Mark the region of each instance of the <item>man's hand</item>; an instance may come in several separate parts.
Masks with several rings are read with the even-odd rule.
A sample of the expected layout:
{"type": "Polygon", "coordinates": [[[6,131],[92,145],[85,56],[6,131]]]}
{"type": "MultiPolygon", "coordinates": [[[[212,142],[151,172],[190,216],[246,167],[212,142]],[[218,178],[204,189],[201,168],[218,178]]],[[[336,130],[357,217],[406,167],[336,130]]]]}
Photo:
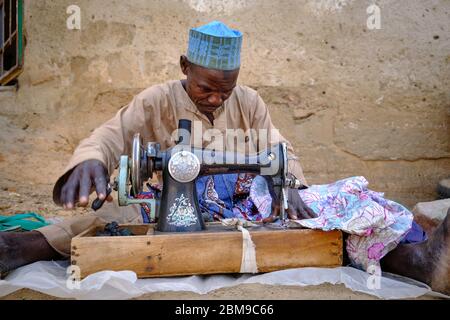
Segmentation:
{"type": "MultiPolygon", "coordinates": [[[[314,218],[318,216],[304,203],[299,194],[298,189],[291,189],[290,187],[288,197],[288,207],[287,211],[289,219],[297,220],[314,218]]],[[[280,214],[280,209],[281,207],[279,199],[272,197],[272,213],[270,216],[263,220],[263,222],[271,222],[275,221],[280,214]]]]}
{"type": "MultiPolygon", "coordinates": [[[[106,169],[101,161],[91,159],[93,160],[87,160],[81,163],[74,168],[67,181],[61,189],[61,201],[65,209],[73,209],[77,203],[83,207],[87,206],[89,202],[89,195],[95,190],[99,199],[104,200],[107,193],[107,185],[110,179],[106,169]]],[[[108,201],[112,201],[111,195],[109,195],[106,200],[108,201]]]]}

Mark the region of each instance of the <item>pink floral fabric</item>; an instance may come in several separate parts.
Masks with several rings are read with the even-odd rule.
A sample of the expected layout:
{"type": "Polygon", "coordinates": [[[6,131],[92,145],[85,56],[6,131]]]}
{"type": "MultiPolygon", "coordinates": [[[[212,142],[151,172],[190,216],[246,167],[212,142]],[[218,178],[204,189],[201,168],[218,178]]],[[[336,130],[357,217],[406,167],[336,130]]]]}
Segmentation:
{"type": "Polygon", "coordinates": [[[379,260],[397,245],[411,228],[413,220],[413,216],[411,212],[400,204],[383,198],[383,193],[368,190],[368,181],[362,176],[346,178],[327,185],[314,185],[298,192],[302,199],[318,216],[312,219],[299,220],[295,222],[305,227],[314,229],[329,230],[338,229],[350,234],[347,240],[347,251],[352,264],[366,270],[371,265],[379,266],[379,260]]]}

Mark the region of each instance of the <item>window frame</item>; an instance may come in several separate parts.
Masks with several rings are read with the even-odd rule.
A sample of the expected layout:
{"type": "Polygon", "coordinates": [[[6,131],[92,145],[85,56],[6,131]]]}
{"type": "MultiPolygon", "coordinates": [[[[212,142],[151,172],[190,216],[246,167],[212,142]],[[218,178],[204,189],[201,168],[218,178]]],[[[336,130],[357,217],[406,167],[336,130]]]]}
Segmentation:
{"type": "Polygon", "coordinates": [[[23,64],[24,60],[23,51],[23,0],[0,0],[0,7],[2,12],[0,15],[3,21],[1,21],[3,34],[0,37],[0,85],[6,85],[13,80],[17,78],[19,74],[23,71],[23,64]],[[5,49],[13,40],[16,35],[16,46],[15,50],[16,56],[16,62],[4,73],[4,59],[5,49]],[[6,13],[4,14],[6,3],[9,3],[10,16],[9,25],[4,26],[6,13]],[[15,19],[16,25],[12,27],[11,11],[12,13],[12,5],[16,5],[16,14],[15,19]],[[5,37],[6,29],[8,27],[8,38],[5,37]],[[11,30],[15,30],[12,33],[11,30]]]}

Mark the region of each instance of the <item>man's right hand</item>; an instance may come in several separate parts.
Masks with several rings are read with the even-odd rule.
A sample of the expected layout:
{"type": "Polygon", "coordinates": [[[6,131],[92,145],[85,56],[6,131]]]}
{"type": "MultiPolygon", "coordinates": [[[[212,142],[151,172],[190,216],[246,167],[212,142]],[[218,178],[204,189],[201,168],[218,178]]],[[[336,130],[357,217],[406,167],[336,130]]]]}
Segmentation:
{"type": "MultiPolygon", "coordinates": [[[[98,160],[90,159],[92,160],[86,160],[75,167],[61,190],[61,201],[65,209],[73,209],[78,202],[78,206],[86,207],[89,202],[89,195],[95,190],[99,199],[104,200],[107,193],[107,185],[110,179],[106,169],[102,162],[98,160]]],[[[108,201],[112,201],[111,195],[109,195],[106,200],[108,201]]]]}

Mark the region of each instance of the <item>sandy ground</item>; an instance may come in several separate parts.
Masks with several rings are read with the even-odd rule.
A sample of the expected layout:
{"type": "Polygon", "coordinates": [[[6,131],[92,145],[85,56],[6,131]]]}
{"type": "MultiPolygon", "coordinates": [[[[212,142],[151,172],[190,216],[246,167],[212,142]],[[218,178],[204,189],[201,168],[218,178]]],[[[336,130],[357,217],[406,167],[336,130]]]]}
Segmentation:
{"type": "MultiPolygon", "coordinates": [[[[348,289],[343,285],[338,285],[324,284],[316,286],[309,286],[305,287],[253,284],[246,284],[232,287],[215,290],[207,294],[203,295],[190,292],[177,291],[171,292],[164,292],[147,294],[137,298],[137,300],[195,300],[199,299],[206,300],[239,300],[243,299],[258,300],[377,300],[376,297],[362,293],[358,293],[348,289]]],[[[1,300],[60,300],[58,298],[34,291],[26,289],[22,289],[0,299],[1,300]]],[[[436,298],[428,296],[423,296],[416,299],[419,300],[431,300],[436,298]]]]}
{"type": "MultiPolygon", "coordinates": [[[[0,120],[5,125],[2,130],[8,134],[0,135],[0,215],[9,215],[33,210],[48,219],[55,219],[90,214],[89,209],[79,208],[73,211],[68,211],[56,206],[52,200],[52,186],[71,154],[72,150],[54,148],[58,145],[57,138],[50,136],[44,139],[50,133],[29,131],[20,127],[0,116],[0,120]],[[33,146],[33,153],[29,155],[28,150],[29,145],[33,146]]],[[[255,284],[248,284],[216,290],[205,295],[201,295],[189,292],[169,292],[146,294],[138,299],[273,299],[377,299],[369,295],[354,292],[341,285],[335,285],[325,284],[317,286],[300,287],[292,286],[279,286],[255,284]]],[[[48,299],[52,300],[57,298],[27,289],[23,289],[0,299],[16,299],[20,300],[37,299],[48,299]]],[[[421,297],[428,300],[430,297],[421,297]]]]}

